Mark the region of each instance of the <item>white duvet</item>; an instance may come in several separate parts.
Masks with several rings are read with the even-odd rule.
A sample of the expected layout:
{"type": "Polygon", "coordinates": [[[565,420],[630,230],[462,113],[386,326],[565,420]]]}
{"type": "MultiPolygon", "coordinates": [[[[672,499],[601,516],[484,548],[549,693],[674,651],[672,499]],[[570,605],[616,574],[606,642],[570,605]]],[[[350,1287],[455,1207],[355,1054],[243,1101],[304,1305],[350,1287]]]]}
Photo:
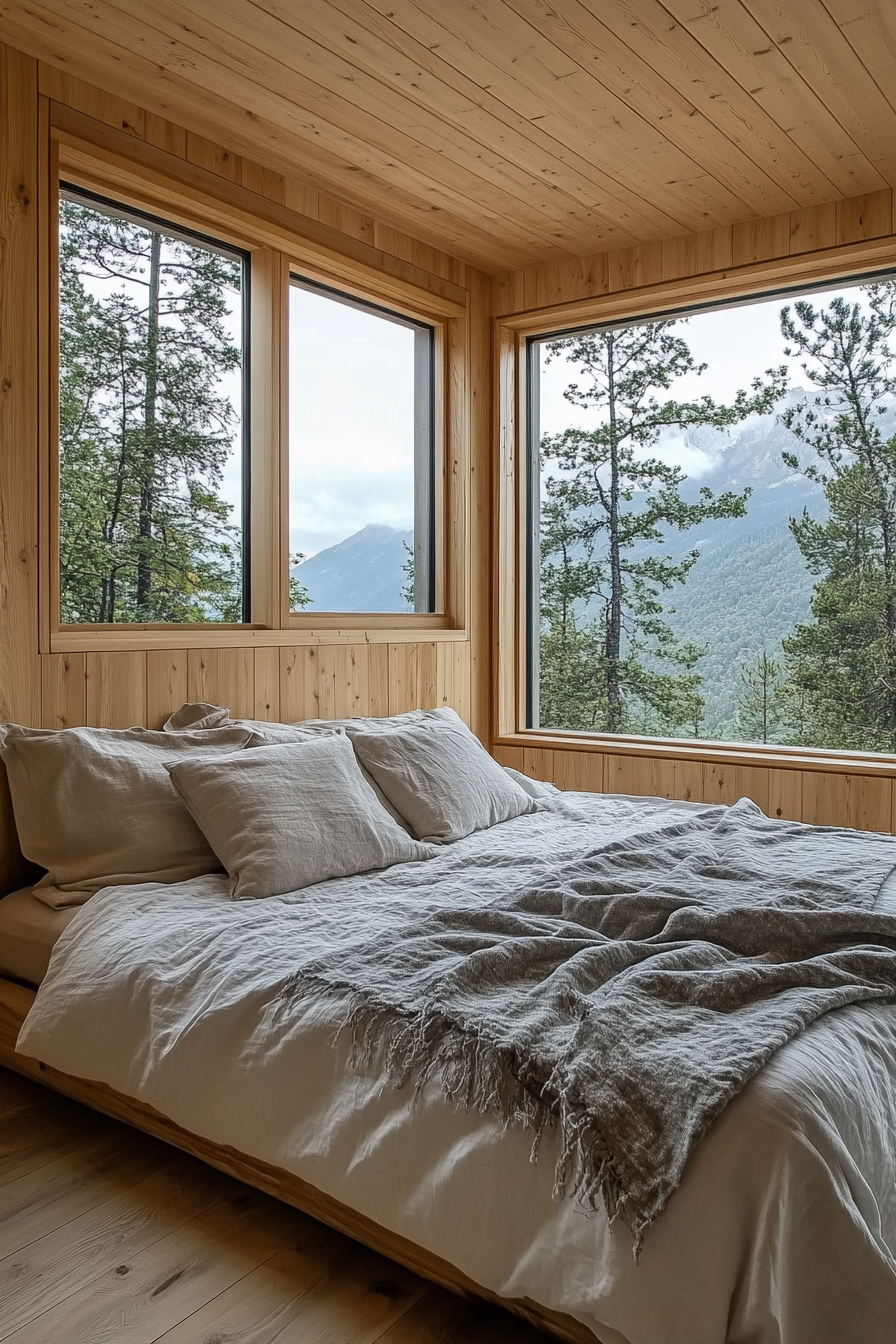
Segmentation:
{"type": "Polygon", "coordinates": [[[598,1213],[586,1216],[572,1199],[552,1202],[554,1146],[546,1135],[538,1163],[530,1163],[530,1135],[502,1131],[495,1118],[452,1110],[432,1084],[417,1100],[347,1066],[348,1043],[333,1041],[331,1006],[281,1006],[276,992],[302,960],[336,944],[346,924],[398,912],[408,883],[425,883],[435,907],[492,898],[543,877],[551,865],[641,822],[647,809],[680,805],[582,794],[548,794],[545,811],[500,825],[444,848],[434,860],[319,885],[292,896],[245,903],[228,901],[223,878],[208,877],[170,886],[113,887],[92,898],[62,935],[17,1048],[65,1072],[101,1081],[154,1107],[184,1127],[287,1170],[452,1263],[480,1285],[509,1298],[525,1297],[579,1319],[605,1344],[890,1344],[896,1339],[896,1005],[856,1006],[827,1015],[776,1056],[719,1118],[693,1154],[682,1186],[646,1238],[640,1264],[633,1263],[630,1234],[598,1213]]]}

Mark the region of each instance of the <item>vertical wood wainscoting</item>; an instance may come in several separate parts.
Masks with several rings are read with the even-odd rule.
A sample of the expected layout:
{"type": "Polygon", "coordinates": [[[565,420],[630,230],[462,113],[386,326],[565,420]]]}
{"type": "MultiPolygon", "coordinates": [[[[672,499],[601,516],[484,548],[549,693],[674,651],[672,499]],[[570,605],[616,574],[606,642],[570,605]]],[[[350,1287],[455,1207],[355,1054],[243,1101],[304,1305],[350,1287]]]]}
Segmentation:
{"type": "Polygon", "coordinates": [[[488,741],[488,591],[491,278],[300,180],[283,175],[10,48],[0,46],[2,125],[0,129],[0,379],[0,719],[42,727],[158,725],[186,699],[225,704],[236,715],[272,720],[393,713],[423,706],[450,705],[488,741]],[[51,227],[39,214],[41,173],[47,174],[48,127],[76,114],[98,145],[127,142],[156,170],[165,162],[185,189],[218,193],[230,206],[261,217],[325,261],[390,290],[400,285],[466,305],[464,348],[452,356],[467,371],[451,405],[453,449],[446,444],[445,475],[458,475],[457,445],[461,444],[462,502],[448,522],[445,564],[451,574],[462,576],[454,630],[392,629],[381,618],[349,617],[345,629],[275,629],[215,632],[207,647],[197,647],[197,629],[186,626],[185,648],[159,648],[132,626],[124,648],[51,647],[47,614],[50,586],[40,529],[50,484],[39,446],[49,433],[48,409],[41,391],[41,350],[48,347],[39,230],[51,227]]]}
{"type": "Polygon", "coordinates": [[[821,825],[842,826],[896,833],[896,799],[892,765],[888,763],[876,774],[795,767],[726,764],[700,759],[679,760],[616,754],[598,751],[532,748],[498,744],[493,751],[500,764],[511,766],[534,778],[547,780],[562,789],[641,795],[730,804],[747,795],[769,815],[821,825]]]}

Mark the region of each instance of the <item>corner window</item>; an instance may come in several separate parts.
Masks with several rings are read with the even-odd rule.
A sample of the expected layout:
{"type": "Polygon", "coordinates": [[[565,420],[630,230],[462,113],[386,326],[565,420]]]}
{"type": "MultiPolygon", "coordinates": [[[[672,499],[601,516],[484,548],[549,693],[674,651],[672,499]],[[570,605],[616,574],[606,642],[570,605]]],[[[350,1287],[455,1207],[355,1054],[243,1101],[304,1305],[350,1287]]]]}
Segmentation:
{"type": "Polygon", "coordinates": [[[896,278],[890,273],[798,292],[779,292],[733,306],[534,337],[528,347],[530,415],[528,722],[532,728],[849,750],[896,753],[896,278]]]}
{"type": "Polygon", "coordinates": [[[293,276],[289,309],[289,525],[291,610],[345,613],[430,613],[435,610],[434,395],[434,330],[430,325],[293,276]]]}
{"type": "Polygon", "coordinates": [[[59,619],[64,624],[241,622],[247,620],[247,477],[245,460],[248,256],[240,251],[63,183],[59,206],[59,619]]]}

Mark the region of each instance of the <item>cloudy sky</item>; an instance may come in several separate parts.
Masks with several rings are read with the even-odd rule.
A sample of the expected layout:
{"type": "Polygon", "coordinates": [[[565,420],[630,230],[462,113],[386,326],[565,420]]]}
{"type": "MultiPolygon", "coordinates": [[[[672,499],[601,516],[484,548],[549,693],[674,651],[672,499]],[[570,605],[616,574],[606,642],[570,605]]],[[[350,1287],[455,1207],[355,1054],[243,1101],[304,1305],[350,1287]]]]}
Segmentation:
{"type": "MultiPolygon", "coordinates": [[[[761,301],[695,315],[680,326],[679,333],[688,343],[697,363],[709,366],[701,376],[692,374],[678,380],[667,394],[677,399],[694,398],[707,394],[720,402],[732,401],[740,387],[748,390],[753,377],[762,375],[767,368],[789,365],[791,385],[811,388],[798,360],[785,357],[779,319],[781,308],[794,302],[794,296],[779,296],[761,301]]],[[[566,386],[577,378],[573,365],[560,358],[546,364],[541,346],[541,434],[558,433],[569,427],[592,428],[598,423],[598,414],[572,405],[562,396],[566,386]]],[[[687,443],[679,430],[667,430],[652,453],[679,466],[690,475],[699,476],[709,465],[709,458],[687,443]]],[[[841,286],[807,296],[817,308],[825,306],[838,294],[853,302],[859,298],[856,288],[841,286]]]]}
{"type": "Polygon", "coordinates": [[[290,401],[289,424],[290,476],[290,549],[310,555],[376,522],[405,531],[414,526],[414,331],[375,313],[360,311],[323,295],[292,285],[290,291],[290,401]]]}
{"type": "MultiPolygon", "coordinates": [[[[413,335],[409,330],[373,314],[363,313],[318,294],[292,287],[290,314],[290,548],[311,555],[375,522],[406,530],[413,526],[413,335]]],[[[790,364],[792,384],[808,384],[798,362],[785,358],[779,324],[780,308],[793,298],[778,298],[697,315],[680,328],[698,362],[710,366],[702,376],[688,375],[671,390],[678,399],[709,394],[719,401],[729,400],[756,375],[782,363],[790,364]]],[[[574,374],[568,362],[557,360],[542,366],[541,430],[549,434],[573,425],[592,426],[597,416],[569,405],[562,393],[574,374]]],[[[677,431],[668,431],[659,446],[659,454],[698,477],[710,462],[677,431]]],[[[839,294],[855,299],[856,289],[837,287],[811,296],[817,307],[839,294]]]]}

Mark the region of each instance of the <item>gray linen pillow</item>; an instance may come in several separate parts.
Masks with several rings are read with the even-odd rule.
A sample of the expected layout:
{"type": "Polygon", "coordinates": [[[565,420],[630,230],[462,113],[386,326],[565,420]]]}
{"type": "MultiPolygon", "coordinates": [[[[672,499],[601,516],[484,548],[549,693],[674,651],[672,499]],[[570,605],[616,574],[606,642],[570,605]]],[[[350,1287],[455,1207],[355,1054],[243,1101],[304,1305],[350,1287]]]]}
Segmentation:
{"type": "Polygon", "coordinates": [[[230,728],[171,734],[139,728],[121,730],[83,727],[47,731],[10,725],[0,731],[1,754],[7,769],[16,823],[23,854],[48,870],[35,887],[35,895],[53,908],[82,904],[97,890],[108,885],[127,885],[153,881],[176,882],[220,869],[217,858],[172,786],[165,765],[173,756],[230,754],[254,739],[249,730],[230,728]]]}
{"type": "Polygon", "coordinates": [[[230,718],[229,708],[210,704],[206,702],[186,702],[181,708],[170,715],[161,730],[169,733],[187,731],[199,731],[213,728],[238,726],[230,718]]]}
{"type": "Polygon", "coordinates": [[[413,710],[387,717],[367,717],[359,716],[337,719],[311,719],[296,721],[287,725],[273,721],[249,719],[231,719],[228,708],[201,703],[186,703],[168,718],[163,730],[170,733],[188,730],[192,731],[221,726],[250,728],[259,732],[286,727],[309,732],[343,730],[349,733],[361,731],[379,732],[417,722],[437,722],[447,718],[461,723],[454,710],[447,707],[413,710]]]}
{"type": "Polygon", "coordinates": [[[556,786],[549,782],[530,777],[512,767],[503,767],[506,775],[516,783],[530,796],[537,799],[558,793],[559,791],[556,786]]]}
{"type": "MultiPolygon", "coordinates": [[[[451,709],[414,710],[390,717],[377,718],[360,716],[340,719],[309,719],[286,725],[275,721],[229,718],[229,708],[201,703],[186,703],[168,718],[164,726],[164,732],[173,733],[187,729],[198,730],[220,725],[249,728],[258,738],[252,745],[305,740],[312,735],[336,732],[383,731],[412,722],[435,721],[445,715],[457,717],[451,709]]],[[[362,766],[362,775],[373,789],[379,803],[408,834],[412,833],[405,819],[385,795],[368,772],[362,766]]]]}
{"type": "Polygon", "coordinates": [[[363,776],[347,737],[331,734],[303,744],[263,746],[214,760],[185,760],[169,764],[171,780],[232,878],[231,895],[234,899],[262,898],[291,892],[325,880],[433,857],[435,850],[414,840],[383,810],[363,776]]]}
{"type": "Polygon", "coordinates": [[[436,721],[418,722],[384,732],[364,733],[350,732],[351,741],[361,763],[420,840],[438,843],[454,841],[476,831],[539,809],[540,805],[509,777],[456,715],[436,721]]]}
{"type": "MultiPolygon", "coordinates": [[[[306,721],[300,725],[285,725],[273,722],[256,727],[256,721],[239,720],[240,726],[252,725],[253,737],[252,746],[299,743],[317,739],[323,736],[338,735],[345,736],[345,729],[339,724],[347,721],[306,721]]],[[[361,772],[366,782],[372,789],[379,803],[389,815],[407,834],[411,833],[404,819],[382,792],[371,775],[361,765],[361,772]]]]}

